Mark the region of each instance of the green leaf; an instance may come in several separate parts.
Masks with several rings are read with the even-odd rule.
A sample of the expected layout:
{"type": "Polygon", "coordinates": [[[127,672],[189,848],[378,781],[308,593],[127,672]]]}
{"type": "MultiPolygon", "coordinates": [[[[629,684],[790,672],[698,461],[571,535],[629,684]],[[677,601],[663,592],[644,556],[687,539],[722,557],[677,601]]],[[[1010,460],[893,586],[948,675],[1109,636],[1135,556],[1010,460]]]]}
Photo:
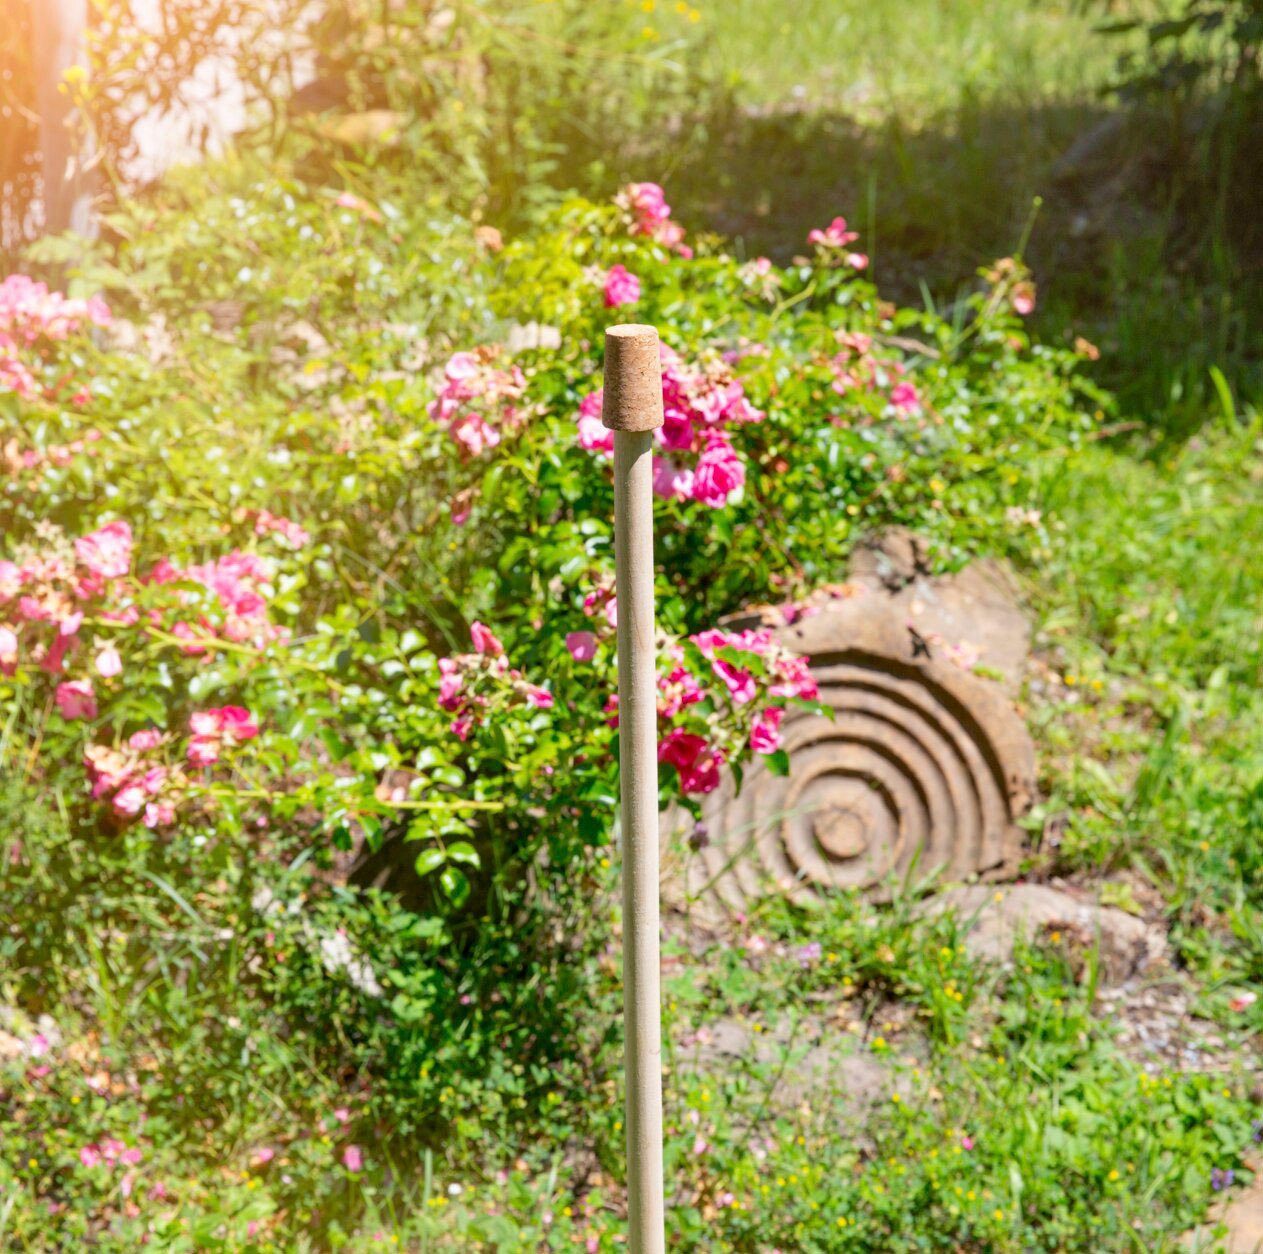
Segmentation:
{"type": "Polygon", "coordinates": [[[790,767],[790,760],[789,755],[784,749],[780,749],[765,756],[764,760],[770,773],[775,776],[783,777],[788,775],[790,767]]]}
{"type": "Polygon", "coordinates": [[[440,884],[443,890],[452,902],[458,907],[464,904],[470,893],[470,886],[469,881],[465,874],[457,868],[448,866],[444,868],[440,876],[440,884]]]}
{"type": "Polygon", "coordinates": [[[420,852],[415,861],[415,869],[418,875],[424,877],[445,863],[446,859],[446,851],[440,847],[432,847],[420,852]]]}
{"type": "Polygon", "coordinates": [[[466,841],[457,841],[447,847],[447,856],[449,861],[464,863],[476,867],[480,865],[480,858],[473,845],[466,841]]]}

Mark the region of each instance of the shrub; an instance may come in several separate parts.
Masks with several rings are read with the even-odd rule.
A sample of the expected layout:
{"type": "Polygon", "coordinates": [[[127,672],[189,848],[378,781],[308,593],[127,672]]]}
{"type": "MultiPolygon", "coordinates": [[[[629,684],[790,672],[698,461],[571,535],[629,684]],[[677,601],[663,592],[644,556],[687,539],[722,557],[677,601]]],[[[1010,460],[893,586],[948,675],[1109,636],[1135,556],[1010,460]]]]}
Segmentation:
{"type": "MultiPolygon", "coordinates": [[[[330,1153],[457,1129],[489,1137],[523,1120],[559,1119],[557,1090],[599,1071],[600,1043],[567,1035],[569,1009],[593,995],[578,956],[600,950],[608,921],[588,912],[611,838],[615,789],[611,479],[596,410],[603,325],[628,315],[662,328],[668,409],[656,468],[663,795],[690,805],[756,751],[782,769],[780,711],[815,696],[808,674],[761,632],[723,632],[718,620],[754,601],[790,602],[839,575],[858,531],[899,521],[928,532],[943,563],[1014,540],[1008,506],[1037,545],[1024,476],[1035,451],[1080,440],[1107,402],[1078,377],[1076,355],[1032,345],[1021,324],[1036,295],[1019,263],[1006,259],[948,317],[897,309],[878,298],[843,220],[813,233],[810,252],[784,270],[684,234],[653,184],[631,186],[610,206],[570,200],[506,245],[382,177],[378,193],[254,179],[248,167],[218,166],[110,219],[115,246],[101,249],[76,280],[107,303],[71,304],[38,292],[41,323],[5,339],[12,382],[1,396],[8,471],[0,504],[0,686],[7,712],[4,759],[60,811],[56,852],[22,852],[5,867],[27,999],[56,961],[89,969],[101,927],[121,937],[115,996],[162,1033],[193,1011],[184,991],[145,995],[150,964],[168,964],[166,933],[198,920],[183,956],[207,999],[231,985],[251,1020],[208,1024],[183,1073],[202,1106],[228,1114],[249,1082],[228,1061],[249,1054],[259,1077],[299,1064],[326,1078],[298,1104],[306,1128],[341,1099],[355,1114],[327,1153],[286,1132],[292,1158],[340,1179],[330,1153]],[[418,881],[409,902],[345,882],[352,853],[405,841],[418,881]],[[61,884],[63,939],[33,935],[52,856],[76,868],[61,884]]],[[[145,1110],[170,1112],[173,1090],[157,1084],[136,1096],[145,1110]]],[[[267,1195],[281,1207],[310,1181],[293,1170],[267,1195]]],[[[60,1198],[68,1176],[31,1177],[33,1196],[60,1198]]]]}

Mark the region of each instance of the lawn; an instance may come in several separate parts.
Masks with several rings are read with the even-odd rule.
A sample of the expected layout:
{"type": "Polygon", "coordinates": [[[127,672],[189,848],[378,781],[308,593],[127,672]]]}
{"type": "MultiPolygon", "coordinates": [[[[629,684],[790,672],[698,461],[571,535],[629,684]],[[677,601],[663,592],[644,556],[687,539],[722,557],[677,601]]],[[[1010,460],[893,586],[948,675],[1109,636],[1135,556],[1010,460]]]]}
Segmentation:
{"type": "MultiPolygon", "coordinates": [[[[1258,1170],[1263,897],[1263,423],[1254,394],[1247,259],[1212,225],[1175,272],[1171,223],[1124,178],[1086,227],[1073,225],[1099,184],[1066,183],[1057,160],[1117,105],[1101,93],[1127,40],[1100,36],[1093,7],[1027,4],[589,5],[457,6],[451,24],[405,6],[393,40],[338,31],[356,107],[408,104],[383,138],[342,145],[308,117],[249,134],[232,153],[109,202],[98,241],[40,240],[0,274],[0,1247],[36,1250],[613,1250],[626,1248],[613,621],[612,491],[596,392],[603,327],[629,317],[659,326],[675,425],[655,467],[662,804],[696,817],[724,767],[784,769],[779,720],[815,699],[791,657],[726,617],[755,604],[795,604],[845,576],[859,541],[893,525],[923,534],[936,573],[985,557],[1006,562],[1033,633],[1013,703],[1034,737],[1039,773],[1016,879],[1119,912],[1161,951],[1138,970],[1088,927],[1037,927],[994,961],[971,941],[972,910],[935,910],[943,883],[891,882],[882,897],[761,898],[716,930],[673,908],[663,931],[668,1248],[703,1251],[1153,1251],[1217,1247],[1216,1221],[1258,1170]]],[[[675,868],[707,834],[686,822],[665,851],[675,868]]],[[[980,888],[980,910],[1020,890],[1007,881],[980,888]]]]}

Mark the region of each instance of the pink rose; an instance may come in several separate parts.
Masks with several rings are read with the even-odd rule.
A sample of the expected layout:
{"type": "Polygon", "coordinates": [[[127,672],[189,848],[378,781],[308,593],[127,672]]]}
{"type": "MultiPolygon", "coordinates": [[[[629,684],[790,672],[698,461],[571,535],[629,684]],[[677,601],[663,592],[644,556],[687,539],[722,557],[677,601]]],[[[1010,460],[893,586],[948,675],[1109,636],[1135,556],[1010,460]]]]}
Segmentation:
{"type": "Polygon", "coordinates": [[[451,429],[453,437],[468,450],[471,455],[478,456],[487,449],[497,446],[501,439],[500,433],[476,413],[469,413],[451,429]]]}
{"type": "Polygon", "coordinates": [[[190,730],[195,736],[204,737],[213,737],[218,735],[220,728],[216,710],[193,712],[190,717],[190,730]]]}
{"type": "Polygon", "coordinates": [[[641,288],[639,279],[628,271],[622,264],[613,266],[606,274],[604,281],[604,303],[606,308],[614,308],[622,305],[633,304],[640,299],[641,288]]]}
{"type": "Polygon", "coordinates": [[[0,560],[0,602],[9,601],[15,596],[21,588],[24,581],[24,572],[17,564],[9,560],[0,560]]]}
{"type": "Polygon", "coordinates": [[[526,692],[527,701],[532,705],[541,709],[548,709],[554,706],[554,697],[547,689],[534,685],[528,685],[526,692]]]}
{"type": "Polygon", "coordinates": [[[750,746],[755,753],[764,754],[774,753],[780,748],[781,742],[780,725],[786,711],[781,707],[769,707],[759,712],[752,727],[750,737],[750,746]]]}
{"type": "Polygon", "coordinates": [[[602,419],[603,390],[598,390],[584,397],[580,404],[577,425],[578,442],[580,447],[588,451],[612,454],[613,450],[614,433],[605,426],[602,419]]]}
{"type": "Polygon", "coordinates": [[[0,674],[12,675],[15,671],[18,654],[18,639],[14,631],[10,627],[0,626],[0,674]]]}
{"type": "Polygon", "coordinates": [[[839,216],[834,218],[828,227],[824,229],[812,229],[808,235],[808,243],[826,248],[839,248],[844,247],[859,238],[858,233],[849,229],[845,218],[839,216]]]}
{"type": "Polygon", "coordinates": [[[463,702],[460,696],[463,685],[463,676],[458,665],[452,658],[439,658],[440,677],[438,695],[438,701],[440,708],[451,711],[457,710],[463,702]]]}
{"type": "Polygon", "coordinates": [[[170,826],[175,820],[175,805],[167,800],[159,802],[150,802],[146,805],[143,818],[144,825],[152,830],[158,828],[170,826]]]}
{"type": "Polygon", "coordinates": [[[114,795],[112,805],[116,812],[126,817],[133,817],[144,809],[147,803],[147,799],[145,791],[139,783],[129,783],[114,795]]]}
{"type": "Polygon", "coordinates": [[[723,759],[719,752],[711,749],[706,740],[699,735],[675,728],[660,742],[658,756],[660,760],[676,767],[682,788],[686,793],[706,794],[714,790],[719,784],[719,769],[723,759]]]}
{"type": "Polygon", "coordinates": [[[504,646],[491,630],[480,622],[474,620],[470,628],[471,638],[475,649],[478,653],[490,656],[499,656],[504,654],[504,646]]]}
{"type": "Polygon", "coordinates": [[[356,1145],[349,1145],[344,1150],[342,1156],[342,1163],[350,1172],[359,1172],[363,1164],[363,1157],[361,1149],[356,1145]]]}
{"type": "Polygon", "coordinates": [[[98,709],[91,680],[78,680],[76,681],[64,681],[59,684],[55,692],[55,700],[62,717],[69,721],[80,719],[92,720],[97,717],[98,709]]]}
{"type": "Polygon", "coordinates": [[[582,662],[591,661],[595,656],[597,643],[595,634],[589,631],[569,632],[565,639],[566,646],[575,660],[582,662]]]}
{"type": "Polygon", "coordinates": [[[681,468],[666,457],[654,457],[653,462],[653,489],[656,495],[668,500],[685,500],[693,496],[695,479],[694,471],[689,468],[681,468]]]}
{"type": "Polygon", "coordinates": [[[208,766],[218,762],[220,755],[220,743],[216,738],[195,736],[190,740],[187,750],[187,759],[196,766],[208,766]]]}
{"type": "Polygon", "coordinates": [[[918,410],[921,404],[918,390],[911,382],[901,381],[892,388],[890,395],[890,402],[894,408],[902,412],[910,412],[918,410]]]}
{"type": "Polygon", "coordinates": [[[122,670],[122,661],[118,649],[110,643],[101,648],[96,657],[94,665],[99,675],[104,678],[110,678],[118,676],[122,670]]]}
{"type": "Polygon", "coordinates": [[[713,431],[708,436],[707,447],[698,460],[694,476],[693,495],[695,499],[715,508],[725,505],[733,494],[743,486],[745,478],[745,467],[729,440],[721,433],[713,431]]]}
{"type": "Polygon", "coordinates": [[[120,520],[109,524],[75,541],[75,549],[80,560],[92,574],[105,578],[120,578],[128,574],[131,561],[133,538],[128,522],[120,520]]]}
{"type": "Polygon", "coordinates": [[[238,744],[257,737],[259,733],[259,728],[254,716],[246,708],[235,706],[226,706],[214,712],[218,715],[219,730],[229,743],[238,744]]]}

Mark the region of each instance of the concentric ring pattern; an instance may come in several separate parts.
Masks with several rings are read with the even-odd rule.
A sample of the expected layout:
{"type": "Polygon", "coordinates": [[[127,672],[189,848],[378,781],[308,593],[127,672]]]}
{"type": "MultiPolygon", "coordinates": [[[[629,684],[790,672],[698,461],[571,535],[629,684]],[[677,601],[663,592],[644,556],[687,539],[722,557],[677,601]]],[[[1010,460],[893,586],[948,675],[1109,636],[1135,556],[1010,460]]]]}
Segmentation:
{"type": "Polygon", "coordinates": [[[787,644],[811,656],[822,704],[833,717],[794,709],[782,724],[791,767],[787,776],[776,776],[760,761],[747,770],[741,789],[729,777],[711,797],[704,815],[708,842],[702,854],[713,888],[733,907],[776,890],[799,900],[834,889],[858,889],[883,896],[895,883],[938,875],[950,881],[1011,871],[1019,851],[1020,833],[1014,822],[1033,800],[1033,748],[1021,721],[994,687],[947,662],[914,657],[897,625],[874,621],[870,606],[866,613],[827,614],[780,633],[787,644]]]}

